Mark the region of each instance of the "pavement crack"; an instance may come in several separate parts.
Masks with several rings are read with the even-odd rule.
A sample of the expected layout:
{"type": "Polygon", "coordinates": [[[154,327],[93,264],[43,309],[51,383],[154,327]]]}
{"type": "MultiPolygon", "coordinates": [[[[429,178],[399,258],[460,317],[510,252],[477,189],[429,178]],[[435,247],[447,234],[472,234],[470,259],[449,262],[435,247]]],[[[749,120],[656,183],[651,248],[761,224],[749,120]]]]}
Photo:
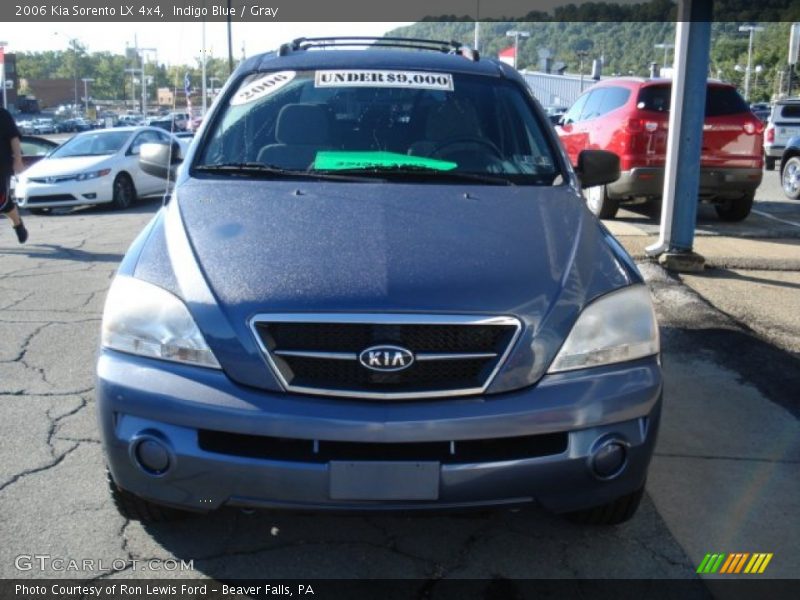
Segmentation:
{"type": "Polygon", "coordinates": [[[0,486],[0,492],[1,492],[22,479],[35,474],[48,470],[57,466],[69,455],[77,449],[81,445],[76,443],[47,464],[42,466],[31,469],[27,469],[15,475],[9,480],[1,485],[0,486]]]}

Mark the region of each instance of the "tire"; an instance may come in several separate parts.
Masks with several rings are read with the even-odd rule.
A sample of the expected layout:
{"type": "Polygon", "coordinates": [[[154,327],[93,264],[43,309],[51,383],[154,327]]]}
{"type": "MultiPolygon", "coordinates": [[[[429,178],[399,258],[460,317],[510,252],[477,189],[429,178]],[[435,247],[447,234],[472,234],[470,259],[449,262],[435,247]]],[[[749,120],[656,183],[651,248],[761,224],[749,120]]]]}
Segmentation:
{"type": "Polygon", "coordinates": [[[613,219],[617,214],[619,207],[619,200],[610,198],[607,193],[607,189],[605,185],[591,187],[584,190],[584,194],[586,201],[588,207],[594,215],[601,219],[613,219]]]}
{"type": "Polygon", "coordinates": [[[765,156],[764,161],[765,169],[769,171],[773,171],[775,169],[776,163],[776,159],[773,157],[769,157],[765,156]]]}
{"type": "Polygon", "coordinates": [[[723,201],[715,204],[715,209],[720,220],[728,222],[738,222],[743,220],[750,214],[752,207],[755,193],[751,192],[740,198],[723,201]]]}
{"type": "Polygon", "coordinates": [[[140,521],[145,523],[168,522],[182,520],[193,513],[158,504],[148,501],[121,488],[115,483],[109,471],[107,471],[107,480],[113,503],[120,515],[127,519],[140,521]]]}
{"type": "Polygon", "coordinates": [[[781,184],[785,195],[790,199],[796,200],[800,198],[800,156],[793,156],[787,160],[783,166],[781,174],[781,184]]]}
{"type": "Polygon", "coordinates": [[[583,525],[615,525],[623,523],[631,519],[635,514],[640,504],[645,488],[644,483],[639,489],[606,504],[578,511],[567,513],[563,516],[571,522],[583,525]]]}
{"type": "Polygon", "coordinates": [[[113,196],[112,203],[115,208],[119,210],[123,210],[129,208],[135,201],[137,197],[136,191],[133,182],[127,174],[121,173],[115,178],[113,185],[113,196]]]}

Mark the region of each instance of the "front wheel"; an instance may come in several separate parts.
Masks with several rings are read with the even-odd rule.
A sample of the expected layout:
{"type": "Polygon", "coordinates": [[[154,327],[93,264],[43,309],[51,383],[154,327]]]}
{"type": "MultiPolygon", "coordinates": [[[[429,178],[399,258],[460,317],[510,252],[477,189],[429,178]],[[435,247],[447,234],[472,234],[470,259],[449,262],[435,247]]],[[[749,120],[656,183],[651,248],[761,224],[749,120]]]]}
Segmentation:
{"type": "Polygon", "coordinates": [[[645,487],[643,484],[641,487],[633,492],[606,504],[582,510],[567,513],[563,516],[574,523],[585,525],[615,525],[623,523],[631,519],[637,511],[644,493],[645,487]]]}
{"type": "Polygon", "coordinates": [[[123,173],[116,177],[113,184],[113,195],[112,204],[116,209],[123,210],[131,206],[136,199],[136,191],[133,182],[127,174],[123,173]]]}
{"type": "Polygon", "coordinates": [[[594,215],[601,219],[613,219],[617,214],[619,207],[619,200],[610,198],[607,193],[607,189],[605,185],[601,185],[585,189],[584,193],[588,207],[594,215]]]}
{"type": "Polygon", "coordinates": [[[738,222],[743,220],[750,214],[754,200],[755,193],[751,192],[740,198],[736,199],[726,200],[719,203],[715,204],[715,209],[720,220],[728,222],[738,222]]]}
{"type": "Polygon", "coordinates": [[[795,156],[788,159],[784,165],[781,175],[781,180],[783,191],[788,198],[796,200],[800,198],[800,157],[795,156]]]}

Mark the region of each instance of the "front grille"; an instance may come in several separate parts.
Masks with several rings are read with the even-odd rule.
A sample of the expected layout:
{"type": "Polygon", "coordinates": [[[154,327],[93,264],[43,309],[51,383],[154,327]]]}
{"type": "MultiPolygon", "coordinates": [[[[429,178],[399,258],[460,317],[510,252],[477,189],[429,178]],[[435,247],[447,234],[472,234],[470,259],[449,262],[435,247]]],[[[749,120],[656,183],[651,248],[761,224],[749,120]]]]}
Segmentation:
{"type": "Polygon", "coordinates": [[[519,321],[509,317],[483,317],[456,315],[430,316],[408,315],[329,315],[261,315],[253,320],[252,328],[274,371],[288,391],[317,394],[382,399],[413,399],[425,397],[477,394],[485,391],[510,350],[520,330],[519,321]],[[362,351],[377,346],[402,347],[415,357],[410,366],[397,371],[371,370],[358,361],[362,351]]]}
{"type": "Polygon", "coordinates": [[[34,204],[54,202],[72,201],[76,200],[74,196],[69,194],[55,194],[51,195],[31,196],[26,200],[28,205],[34,204]]]}
{"type": "Polygon", "coordinates": [[[446,464],[472,463],[524,459],[560,454],[566,451],[568,442],[568,433],[556,433],[504,438],[492,438],[460,441],[387,443],[369,442],[318,441],[239,434],[201,429],[198,433],[198,444],[203,451],[226,455],[273,460],[318,463],[326,463],[333,460],[354,461],[436,461],[446,464]]]}

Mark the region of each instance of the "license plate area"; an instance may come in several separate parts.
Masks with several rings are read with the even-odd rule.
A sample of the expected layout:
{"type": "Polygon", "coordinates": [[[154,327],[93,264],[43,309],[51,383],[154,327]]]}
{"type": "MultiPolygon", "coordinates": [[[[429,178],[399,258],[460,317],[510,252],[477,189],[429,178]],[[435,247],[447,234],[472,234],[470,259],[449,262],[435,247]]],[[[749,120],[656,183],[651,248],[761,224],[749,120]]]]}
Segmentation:
{"type": "Polygon", "coordinates": [[[331,500],[437,500],[439,496],[440,462],[368,461],[330,461],[329,466],[329,492],[331,500]]]}

